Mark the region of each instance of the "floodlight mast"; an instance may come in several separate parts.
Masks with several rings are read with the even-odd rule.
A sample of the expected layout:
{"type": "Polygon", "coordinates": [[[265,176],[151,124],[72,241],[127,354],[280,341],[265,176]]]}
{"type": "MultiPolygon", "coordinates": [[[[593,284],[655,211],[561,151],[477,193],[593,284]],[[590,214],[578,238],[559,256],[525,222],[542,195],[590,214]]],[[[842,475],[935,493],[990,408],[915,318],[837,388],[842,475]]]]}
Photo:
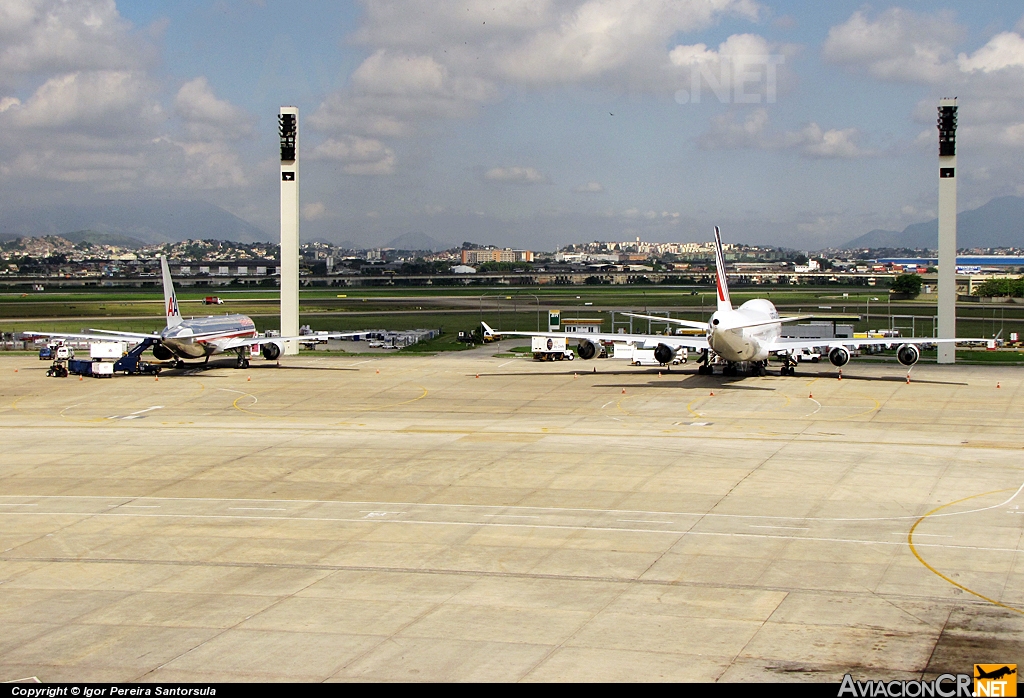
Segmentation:
{"type": "MultiPolygon", "coordinates": [[[[938,254],[938,333],[940,337],[956,337],[956,264],[957,246],[956,242],[957,220],[956,154],[957,102],[956,98],[940,100],[938,111],[939,149],[938,254]]],[[[951,343],[938,344],[938,364],[955,364],[955,345],[951,343]]]]}
{"type": "MultiPolygon", "coordinates": [[[[296,337],[299,332],[299,164],[298,143],[298,107],[281,106],[278,119],[280,140],[281,184],[280,293],[281,335],[296,337]]],[[[284,343],[284,354],[289,355],[299,354],[298,341],[292,340],[284,343]]]]}

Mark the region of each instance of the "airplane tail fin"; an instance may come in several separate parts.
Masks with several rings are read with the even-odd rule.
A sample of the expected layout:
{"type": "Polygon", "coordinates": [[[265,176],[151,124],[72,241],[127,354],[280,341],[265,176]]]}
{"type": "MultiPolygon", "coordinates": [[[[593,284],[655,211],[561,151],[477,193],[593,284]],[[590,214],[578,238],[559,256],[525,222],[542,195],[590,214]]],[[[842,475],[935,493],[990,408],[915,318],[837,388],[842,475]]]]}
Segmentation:
{"type": "Polygon", "coordinates": [[[717,311],[729,310],[733,310],[728,287],[726,273],[726,268],[719,227],[715,225],[715,241],[716,281],[718,298],[717,311]]]}
{"type": "Polygon", "coordinates": [[[179,325],[182,321],[182,317],[180,313],[166,256],[161,256],[162,280],[165,299],[164,305],[167,327],[173,327],[179,325]]]}

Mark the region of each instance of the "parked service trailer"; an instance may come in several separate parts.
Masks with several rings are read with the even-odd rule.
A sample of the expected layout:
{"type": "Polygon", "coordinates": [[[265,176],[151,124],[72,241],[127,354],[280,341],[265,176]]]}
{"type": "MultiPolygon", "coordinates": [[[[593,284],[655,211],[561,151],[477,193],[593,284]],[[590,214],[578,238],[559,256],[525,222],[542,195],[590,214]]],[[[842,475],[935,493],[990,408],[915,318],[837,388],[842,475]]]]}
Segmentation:
{"type": "Polygon", "coordinates": [[[90,357],[93,359],[111,359],[115,360],[119,359],[127,353],[127,343],[119,341],[104,341],[102,342],[94,342],[90,344],[90,357]]]}
{"type": "Polygon", "coordinates": [[[560,360],[566,359],[572,361],[575,357],[574,352],[566,347],[566,338],[557,337],[535,337],[531,338],[531,349],[534,359],[539,361],[560,360]]]}

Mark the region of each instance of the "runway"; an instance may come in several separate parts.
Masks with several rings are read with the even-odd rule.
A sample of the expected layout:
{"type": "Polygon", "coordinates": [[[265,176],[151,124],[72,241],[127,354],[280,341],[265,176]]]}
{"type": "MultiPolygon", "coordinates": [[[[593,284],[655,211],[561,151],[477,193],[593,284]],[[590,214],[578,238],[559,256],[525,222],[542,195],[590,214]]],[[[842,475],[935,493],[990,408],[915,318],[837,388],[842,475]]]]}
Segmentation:
{"type": "Polygon", "coordinates": [[[914,370],[867,363],[848,367],[841,382],[826,364],[793,378],[727,379],[631,367],[607,360],[547,364],[493,357],[489,348],[456,356],[350,358],[305,356],[239,369],[170,371],[154,378],[47,379],[44,364],[29,357],[0,357],[0,427],[6,455],[0,469],[0,623],[0,680],[194,681],[231,680],[526,680],[837,680],[843,677],[897,679],[970,671],[975,661],[1015,662],[1024,625],[1024,465],[1019,368],[915,366],[914,370]]]}

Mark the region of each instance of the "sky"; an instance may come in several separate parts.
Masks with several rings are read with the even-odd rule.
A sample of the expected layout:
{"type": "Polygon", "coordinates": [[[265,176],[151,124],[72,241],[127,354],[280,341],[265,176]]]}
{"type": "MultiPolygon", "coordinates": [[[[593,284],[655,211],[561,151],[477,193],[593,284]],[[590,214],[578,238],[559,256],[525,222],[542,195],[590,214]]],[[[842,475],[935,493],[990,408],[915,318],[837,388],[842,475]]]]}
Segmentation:
{"type": "Polygon", "coordinates": [[[937,102],[946,95],[959,97],[958,180],[960,210],[974,209],[994,197],[1024,193],[1024,4],[1014,1],[856,3],[803,0],[362,0],[357,2],[6,0],[0,4],[0,228],[4,210],[151,201],[160,198],[214,203],[276,237],[279,223],[277,111],[284,104],[300,108],[301,238],[375,246],[406,233],[423,232],[448,245],[466,241],[550,250],[561,244],[598,240],[707,241],[717,223],[726,241],[813,249],[840,244],[876,228],[896,230],[934,217],[937,201],[937,102]]]}

